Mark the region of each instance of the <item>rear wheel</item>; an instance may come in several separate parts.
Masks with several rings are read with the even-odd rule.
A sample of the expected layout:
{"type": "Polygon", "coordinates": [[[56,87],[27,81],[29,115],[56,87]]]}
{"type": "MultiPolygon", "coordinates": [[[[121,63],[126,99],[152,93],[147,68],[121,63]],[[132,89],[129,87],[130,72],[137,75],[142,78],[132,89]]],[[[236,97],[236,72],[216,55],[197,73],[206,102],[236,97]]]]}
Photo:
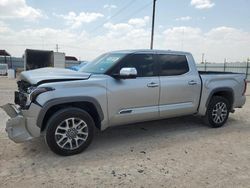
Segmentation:
{"type": "Polygon", "coordinates": [[[217,128],[223,126],[226,122],[228,118],[230,109],[228,100],[223,97],[218,96],[214,96],[211,100],[208,106],[206,114],[204,118],[205,122],[205,123],[214,128],[217,128]]]}
{"type": "Polygon", "coordinates": [[[85,111],[81,109],[77,108],[70,108],[72,107],[60,110],[51,117],[47,124],[46,136],[45,137],[47,143],[51,150],[57,154],[66,156],[80,153],[89,146],[93,138],[94,132],[94,122],[91,116],[85,111]]]}

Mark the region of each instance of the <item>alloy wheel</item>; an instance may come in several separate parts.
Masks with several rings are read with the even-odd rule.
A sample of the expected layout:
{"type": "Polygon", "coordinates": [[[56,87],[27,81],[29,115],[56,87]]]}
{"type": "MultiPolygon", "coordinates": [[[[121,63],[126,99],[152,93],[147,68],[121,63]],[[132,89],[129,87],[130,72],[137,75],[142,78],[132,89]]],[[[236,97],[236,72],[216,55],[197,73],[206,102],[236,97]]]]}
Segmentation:
{"type": "Polygon", "coordinates": [[[73,150],[78,148],[87,140],[88,136],[88,127],[86,123],[86,122],[79,118],[73,118],[75,117],[66,119],[60,123],[56,129],[55,134],[55,140],[58,146],[63,149],[69,150],[73,150]]]}
{"type": "Polygon", "coordinates": [[[228,111],[227,108],[226,104],[223,102],[219,102],[217,103],[216,103],[212,111],[212,118],[215,123],[218,124],[222,123],[226,118],[227,116],[228,111]]]}

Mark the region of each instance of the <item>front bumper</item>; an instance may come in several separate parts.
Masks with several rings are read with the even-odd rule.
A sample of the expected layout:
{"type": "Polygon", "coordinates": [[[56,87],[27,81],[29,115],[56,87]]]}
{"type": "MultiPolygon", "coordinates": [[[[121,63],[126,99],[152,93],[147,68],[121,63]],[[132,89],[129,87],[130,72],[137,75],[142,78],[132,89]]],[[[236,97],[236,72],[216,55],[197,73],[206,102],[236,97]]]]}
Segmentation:
{"type": "Polygon", "coordinates": [[[36,119],[40,111],[41,107],[37,105],[32,103],[29,109],[27,110],[21,110],[17,109],[15,105],[11,104],[7,104],[3,106],[2,105],[3,110],[7,113],[10,118],[6,123],[6,132],[8,133],[8,137],[15,142],[18,143],[30,140],[30,139],[41,136],[40,135],[40,128],[36,126],[36,119]]]}

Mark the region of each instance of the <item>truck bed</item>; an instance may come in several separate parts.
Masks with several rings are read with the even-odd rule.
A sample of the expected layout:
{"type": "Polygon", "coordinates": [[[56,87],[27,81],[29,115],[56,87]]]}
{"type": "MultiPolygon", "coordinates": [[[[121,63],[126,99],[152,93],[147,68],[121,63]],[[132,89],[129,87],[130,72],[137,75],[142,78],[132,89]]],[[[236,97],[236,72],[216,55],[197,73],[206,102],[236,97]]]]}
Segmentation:
{"type": "Polygon", "coordinates": [[[246,75],[242,73],[227,72],[207,71],[208,72],[202,71],[198,71],[202,82],[201,98],[200,103],[199,113],[201,114],[205,114],[206,110],[207,102],[210,98],[212,93],[220,90],[218,89],[222,89],[225,91],[231,91],[234,99],[232,108],[236,108],[241,107],[245,102],[245,98],[243,94],[244,93],[245,83],[244,81],[246,77],[246,75]]]}

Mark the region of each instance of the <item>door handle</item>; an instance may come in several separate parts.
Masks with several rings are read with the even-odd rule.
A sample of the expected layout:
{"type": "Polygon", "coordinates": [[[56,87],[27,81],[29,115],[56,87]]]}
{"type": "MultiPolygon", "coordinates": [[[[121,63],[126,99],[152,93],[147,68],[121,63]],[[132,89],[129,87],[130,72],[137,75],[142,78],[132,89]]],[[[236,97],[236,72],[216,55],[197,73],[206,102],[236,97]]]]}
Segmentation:
{"type": "Polygon", "coordinates": [[[152,82],[150,83],[149,84],[148,82],[147,87],[152,87],[150,88],[157,87],[159,86],[159,84],[152,82]]]}
{"type": "Polygon", "coordinates": [[[190,85],[196,85],[198,83],[194,80],[192,80],[187,83],[190,85]]]}

